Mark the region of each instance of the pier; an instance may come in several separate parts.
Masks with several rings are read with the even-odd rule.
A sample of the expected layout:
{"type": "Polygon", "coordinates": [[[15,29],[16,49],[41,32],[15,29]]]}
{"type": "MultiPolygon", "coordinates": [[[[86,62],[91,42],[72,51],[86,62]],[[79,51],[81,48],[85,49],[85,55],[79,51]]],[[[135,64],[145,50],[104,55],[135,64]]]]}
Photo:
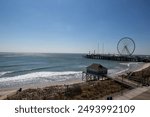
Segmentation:
{"type": "Polygon", "coordinates": [[[132,56],[134,55],[130,56],[126,56],[118,55],[104,54],[88,54],[84,56],[85,58],[92,59],[97,59],[108,60],[119,61],[134,62],[150,62],[150,56],[137,56],[139,55],[135,56],[137,55],[132,56]]]}
{"type": "Polygon", "coordinates": [[[117,48],[118,54],[104,54],[104,48],[102,49],[103,51],[101,55],[99,52],[99,43],[98,46],[98,53],[96,54],[94,49],[94,53],[90,54],[90,52],[89,50],[89,54],[85,55],[85,58],[94,59],[110,60],[117,61],[135,62],[150,62],[150,55],[133,55],[133,54],[135,50],[135,43],[133,39],[129,37],[124,37],[120,39],[117,44],[117,48]]]}

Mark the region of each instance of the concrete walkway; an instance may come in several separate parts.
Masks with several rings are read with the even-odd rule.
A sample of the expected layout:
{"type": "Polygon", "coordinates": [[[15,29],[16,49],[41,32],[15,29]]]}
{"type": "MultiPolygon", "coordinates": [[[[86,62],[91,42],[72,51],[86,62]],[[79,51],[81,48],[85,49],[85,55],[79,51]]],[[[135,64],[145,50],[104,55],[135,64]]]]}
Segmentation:
{"type": "Polygon", "coordinates": [[[146,99],[150,99],[150,86],[148,87],[139,87],[130,91],[126,92],[127,93],[123,93],[123,95],[119,96],[114,96],[113,99],[116,100],[131,100],[131,99],[135,100],[138,99],[136,100],[141,99],[142,99],[143,96],[143,100],[146,99]],[[141,96],[140,97],[140,98],[137,97],[141,96]]]}
{"type": "Polygon", "coordinates": [[[150,100],[150,90],[147,91],[131,99],[134,100],[150,100]]]}

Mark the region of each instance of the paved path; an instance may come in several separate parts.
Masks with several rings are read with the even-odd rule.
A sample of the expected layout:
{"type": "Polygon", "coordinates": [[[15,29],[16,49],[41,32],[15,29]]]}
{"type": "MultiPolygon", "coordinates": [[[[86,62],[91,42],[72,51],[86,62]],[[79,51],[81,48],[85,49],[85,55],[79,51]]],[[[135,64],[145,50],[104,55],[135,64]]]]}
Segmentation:
{"type": "Polygon", "coordinates": [[[118,96],[114,96],[113,99],[116,100],[129,100],[134,99],[132,100],[144,99],[142,100],[146,99],[150,99],[150,86],[148,87],[139,87],[135,89],[129,91],[125,93],[122,94],[124,95],[118,96]]]}
{"type": "Polygon", "coordinates": [[[134,100],[150,100],[150,90],[147,91],[131,99],[134,100]]]}

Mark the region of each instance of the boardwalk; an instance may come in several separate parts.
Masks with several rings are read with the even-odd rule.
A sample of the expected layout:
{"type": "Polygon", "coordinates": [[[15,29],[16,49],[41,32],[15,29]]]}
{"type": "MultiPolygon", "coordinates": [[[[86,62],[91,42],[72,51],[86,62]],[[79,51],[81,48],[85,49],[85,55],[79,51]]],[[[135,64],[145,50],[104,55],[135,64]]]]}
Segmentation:
{"type": "Polygon", "coordinates": [[[123,93],[123,95],[114,96],[113,99],[116,100],[146,100],[146,99],[150,100],[150,87],[138,87],[138,88],[131,90],[125,93],[123,93]]]}
{"type": "Polygon", "coordinates": [[[134,81],[129,80],[121,77],[115,76],[117,77],[114,77],[107,75],[107,78],[109,78],[115,81],[128,86],[133,88],[137,88],[140,84],[134,81]]]}
{"type": "Polygon", "coordinates": [[[149,87],[145,87],[141,85],[136,82],[126,79],[121,79],[123,78],[119,77],[114,78],[116,77],[107,76],[108,78],[113,79],[113,80],[121,83],[125,85],[129,86],[133,88],[132,90],[126,92],[122,92],[122,95],[117,95],[112,98],[115,100],[150,100],[150,85],[149,87]]]}
{"type": "Polygon", "coordinates": [[[132,100],[150,100],[150,88],[149,90],[142,93],[137,96],[132,98],[132,100]]]}

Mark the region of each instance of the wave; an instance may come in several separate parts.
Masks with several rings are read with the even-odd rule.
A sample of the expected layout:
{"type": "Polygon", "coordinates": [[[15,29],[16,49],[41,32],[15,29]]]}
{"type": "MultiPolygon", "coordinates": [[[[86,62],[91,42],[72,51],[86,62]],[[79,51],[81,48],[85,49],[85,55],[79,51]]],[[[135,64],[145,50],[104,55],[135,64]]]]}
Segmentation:
{"type": "Polygon", "coordinates": [[[49,66],[47,67],[42,67],[30,69],[20,70],[16,71],[8,72],[2,75],[6,75],[4,76],[8,75],[7,76],[11,75],[11,77],[14,73],[14,75],[24,73],[22,74],[30,73],[36,71],[38,71],[48,69],[55,68],[59,67],[59,68],[64,66],[50,66],[52,67],[49,66]]]}
{"type": "Polygon", "coordinates": [[[109,76],[110,74],[113,75],[120,75],[125,73],[126,75],[127,72],[131,72],[140,67],[143,63],[135,62],[128,62],[124,63],[120,63],[120,66],[118,66],[112,69],[109,69],[108,72],[109,76]]]}
{"type": "Polygon", "coordinates": [[[126,63],[121,63],[119,64],[124,65],[130,67],[132,65],[136,65],[140,63],[136,62],[128,62],[126,63]]]}
{"type": "Polygon", "coordinates": [[[68,76],[73,76],[73,77],[75,76],[76,78],[80,77],[82,72],[70,71],[67,71],[63,72],[35,72],[22,75],[15,76],[11,77],[4,77],[0,78],[0,83],[9,82],[21,82],[26,81],[41,80],[49,80],[53,81],[54,80],[58,81],[65,80],[71,78],[68,76]]]}
{"type": "Polygon", "coordinates": [[[8,65],[0,66],[0,68],[4,68],[13,67],[24,66],[35,65],[37,64],[19,64],[17,65],[8,65]]]}
{"type": "Polygon", "coordinates": [[[121,63],[119,64],[124,65],[128,67],[128,71],[131,71],[129,72],[134,71],[142,66],[144,64],[141,62],[130,62],[128,63],[121,63]]]}
{"type": "Polygon", "coordinates": [[[119,74],[117,75],[128,72],[129,68],[125,69],[122,70],[117,72],[116,74],[119,74]]]}
{"type": "Polygon", "coordinates": [[[4,72],[0,72],[0,77],[6,74],[14,72],[12,71],[6,71],[4,72]]]}
{"type": "Polygon", "coordinates": [[[131,65],[136,63],[119,63],[121,64],[113,68],[108,70],[108,75],[117,75],[128,72],[130,68],[131,65]]]}

